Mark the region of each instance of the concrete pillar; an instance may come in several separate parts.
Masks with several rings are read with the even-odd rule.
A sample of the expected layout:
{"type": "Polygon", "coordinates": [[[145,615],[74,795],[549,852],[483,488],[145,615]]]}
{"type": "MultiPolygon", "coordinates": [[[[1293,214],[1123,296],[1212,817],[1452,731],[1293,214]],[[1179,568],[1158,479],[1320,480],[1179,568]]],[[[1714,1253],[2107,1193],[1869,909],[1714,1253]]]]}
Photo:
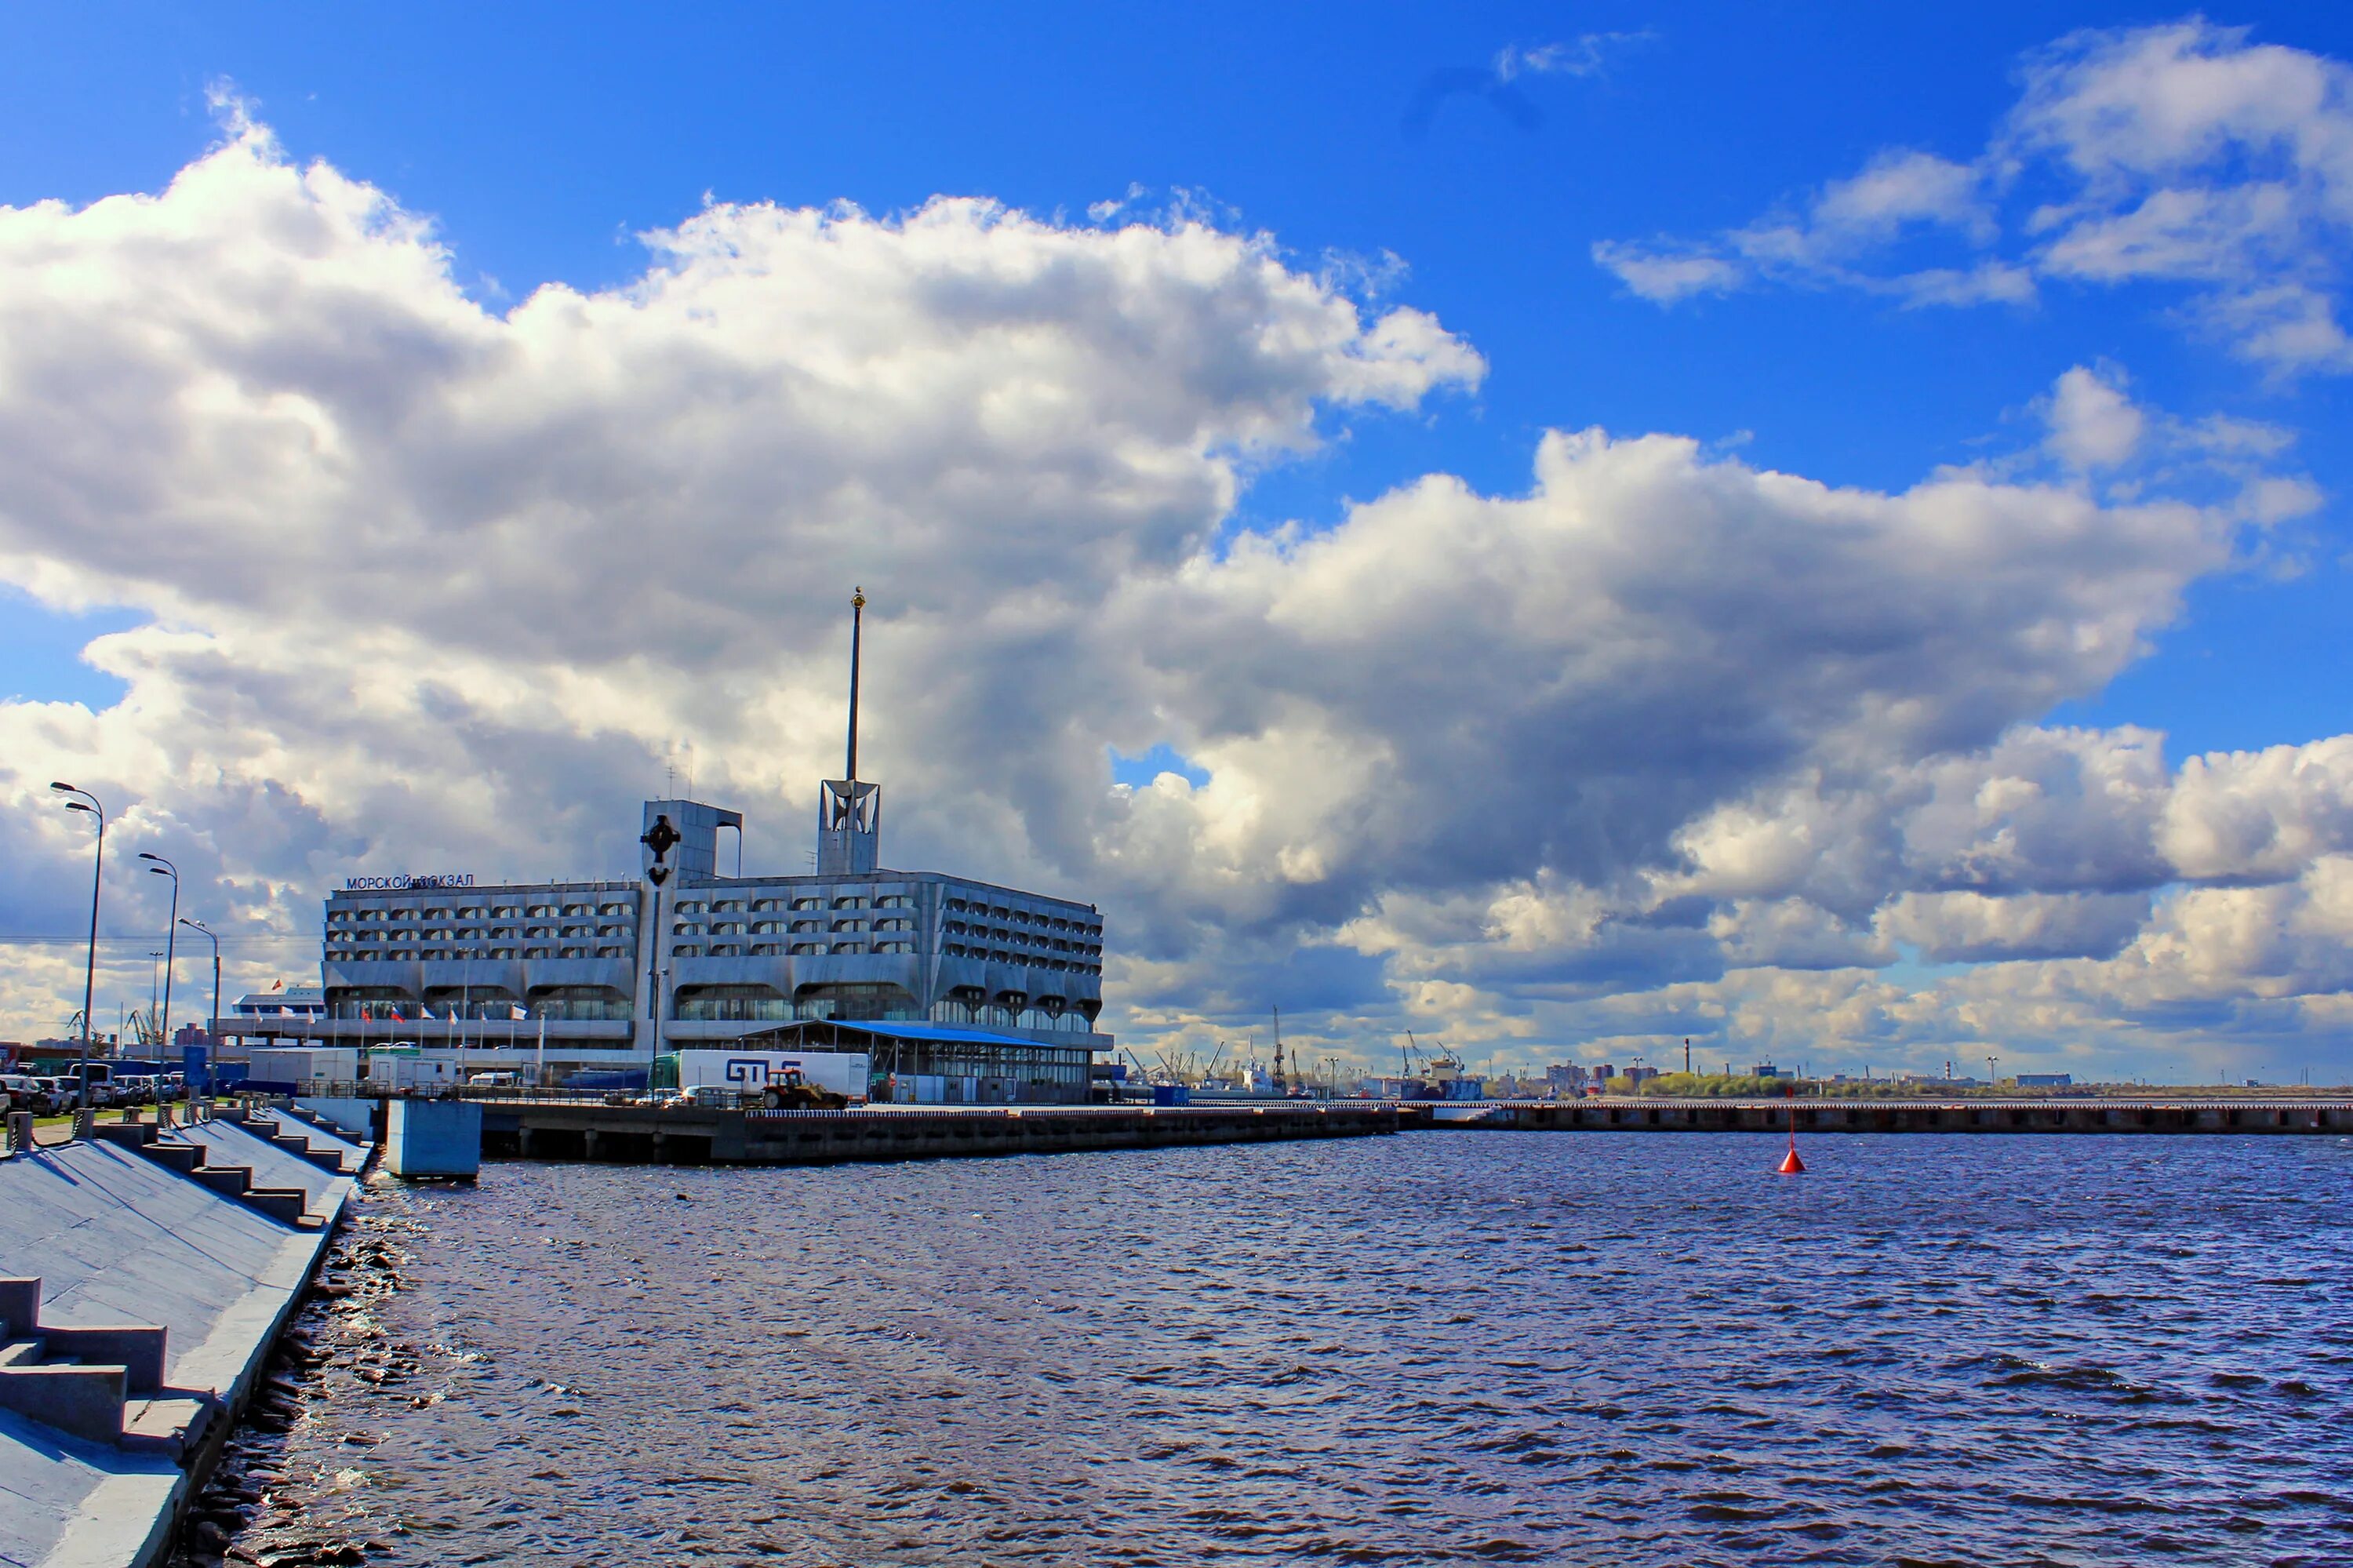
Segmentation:
{"type": "Polygon", "coordinates": [[[87,1141],[90,1139],[95,1123],[94,1111],[86,1106],[78,1107],[74,1113],[73,1134],[77,1139],[87,1141]]]}
{"type": "Polygon", "coordinates": [[[34,1147],[33,1115],[28,1112],[12,1112],[6,1117],[7,1146],[10,1152],[21,1154],[30,1152],[34,1147]]]}
{"type": "Polygon", "coordinates": [[[599,1135],[596,1129],[590,1128],[583,1132],[583,1151],[585,1160],[596,1160],[599,1156],[599,1135]]]}

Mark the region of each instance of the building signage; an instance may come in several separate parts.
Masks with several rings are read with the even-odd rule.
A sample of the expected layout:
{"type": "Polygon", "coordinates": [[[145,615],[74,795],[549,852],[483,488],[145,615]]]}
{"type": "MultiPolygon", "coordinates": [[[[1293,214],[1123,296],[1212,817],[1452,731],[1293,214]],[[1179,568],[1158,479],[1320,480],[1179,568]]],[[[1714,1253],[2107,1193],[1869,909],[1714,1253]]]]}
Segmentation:
{"type": "Polygon", "coordinates": [[[345,879],[345,890],[404,890],[472,887],[476,883],[475,874],[426,874],[369,876],[350,876],[345,879]]]}

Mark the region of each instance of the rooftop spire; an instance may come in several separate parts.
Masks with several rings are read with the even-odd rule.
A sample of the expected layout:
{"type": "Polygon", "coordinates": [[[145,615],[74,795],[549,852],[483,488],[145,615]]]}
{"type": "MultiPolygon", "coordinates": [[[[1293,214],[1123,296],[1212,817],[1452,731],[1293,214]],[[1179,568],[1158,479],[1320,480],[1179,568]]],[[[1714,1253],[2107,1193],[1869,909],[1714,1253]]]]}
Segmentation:
{"type": "Polygon", "coordinates": [[[865,603],[861,587],[854,588],[852,654],[850,679],[847,756],[845,779],[853,783],[857,780],[858,722],[862,612],[865,603]]]}

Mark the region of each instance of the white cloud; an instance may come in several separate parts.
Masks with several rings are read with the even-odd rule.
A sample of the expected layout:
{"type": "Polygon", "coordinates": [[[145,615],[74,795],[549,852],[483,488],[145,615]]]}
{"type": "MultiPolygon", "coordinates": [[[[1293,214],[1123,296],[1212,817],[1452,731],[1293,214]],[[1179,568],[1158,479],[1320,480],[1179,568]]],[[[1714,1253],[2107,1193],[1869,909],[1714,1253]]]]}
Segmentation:
{"type": "Polygon", "coordinates": [[[1529,47],[1511,45],[1499,51],[1493,68],[1497,80],[1508,82],[1523,75],[1563,75],[1579,79],[1600,76],[1627,54],[1656,40],[1651,32],[1592,32],[1567,40],[1529,47]]]}
{"type": "MultiPolygon", "coordinates": [[[[980,201],[936,200],[899,217],[717,205],[653,236],[644,276],[600,293],[550,285],[501,313],[468,298],[430,226],[332,167],[294,168],[249,124],[156,195],[0,212],[0,577],[57,602],[132,604],[157,618],[90,651],[130,691],[115,707],[0,704],[0,916],[20,930],[70,931],[89,847],[44,788],[56,776],[99,789],[117,812],[111,854],[163,846],[188,867],[192,907],[302,948],[322,888],[345,871],[436,866],[533,878],[628,865],[634,809],[682,737],[698,752],[698,789],[752,815],[748,864],[798,868],[813,782],[837,760],[843,596],[870,590],[866,755],[890,790],[892,856],[1098,899],[1113,921],[1114,1024],[1183,1037],[1282,997],[1311,1046],[1355,1049],[1425,1017],[1499,1043],[1693,1032],[1763,1045],[1814,1025],[1922,1052],[1976,1029],[2057,1030],[2142,1006],[2098,955],[2129,901],[2183,876],[2305,889],[2264,916],[2303,931],[2328,905],[2314,868],[2341,842],[2325,784],[2212,758],[2177,783],[2148,734],[2035,728],[2054,702],[2099,691],[2174,614],[2188,584],[2233,564],[2242,507],[1962,471],[1892,493],[1835,487],[1739,462],[1673,436],[1546,435],[1524,493],[1497,495],[1433,474],[1349,508],[1333,527],[1224,535],[1247,470],[1311,448],[1357,409],[1416,409],[1479,381],[1484,362],[1424,312],[1370,309],[1256,238],[1189,220],[1063,227],[980,201]],[[2010,960],[1913,990],[1886,980],[1896,941],[2010,960]],[[1115,788],[1106,760],[1161,744],[1205,774],[1115,788]]],[[[71,968],[44,948],[0,985],[12,1032],[55,1028],[71,968]]],[[[2221,938],[2177,897],[2134,940],[2167,952],[2221,938]]],[[[2209,461],[2274,461],[2260,428],[2198,427],[2209,461]]],[[[1935,201],[1894,177],[1850,206],[1896,221],[1935,201]]],[[[2247,969],[2168,957],[2172,998],[2247,969]]],[[[151,890],[111,893],[124,930],[162,927],[151,890]]],[[[232,948],[232,987],[283,960],[232,948]]],[[[2079,418],[2067,438],[2094,455],[2123,450],[2079,418]]]]}
{"type": "Polygon", "coordinates": [[[2027,58],[2021,97],[1984,148],[1964,163],[1914,149],[1888,149],[1789,210],[1702,239],[1595,246],[1594,260],[1658,303],[1761,282],[1859,288],[1921,306],[2032,302],[2038,278],[2105,285],[2153,281],[2186,289],[2189,315],[2243,357],[2283,373],[2353,368],[2353,348],[2339,320],[2347,241],[2353,237],[2353,68],[2311,52],[2253,42],[2249,30],[2193,19],[2147,27],[2077,32],[2027,58]],[[1925,264],[1915,241],[1942,233],[1958,256],[1925,264]]]}
{"type": "Polygon", "coordinates": [[[2138,449],[2147,419],[2124,391],[2121,375],[2106,376],[2079,366],[2062,375],[2044,410],[2049,430],[2045,444],[2065,465],[2075,470],[2111,469],[2128,461],[2138,449]]]}

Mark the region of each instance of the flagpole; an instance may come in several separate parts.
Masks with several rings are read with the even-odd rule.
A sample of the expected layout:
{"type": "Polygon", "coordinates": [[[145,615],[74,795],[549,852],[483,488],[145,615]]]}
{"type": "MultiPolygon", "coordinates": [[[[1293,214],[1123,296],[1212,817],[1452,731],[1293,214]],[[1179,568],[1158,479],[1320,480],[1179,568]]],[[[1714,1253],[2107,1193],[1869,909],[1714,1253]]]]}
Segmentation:
{"type": "Polygon", "coordinates": [[[538,1039],[533,1088],[544,1086],[544,1054],[546,1030],[546,1016],[543,1008],[538,1020],[538,1039]]]}

